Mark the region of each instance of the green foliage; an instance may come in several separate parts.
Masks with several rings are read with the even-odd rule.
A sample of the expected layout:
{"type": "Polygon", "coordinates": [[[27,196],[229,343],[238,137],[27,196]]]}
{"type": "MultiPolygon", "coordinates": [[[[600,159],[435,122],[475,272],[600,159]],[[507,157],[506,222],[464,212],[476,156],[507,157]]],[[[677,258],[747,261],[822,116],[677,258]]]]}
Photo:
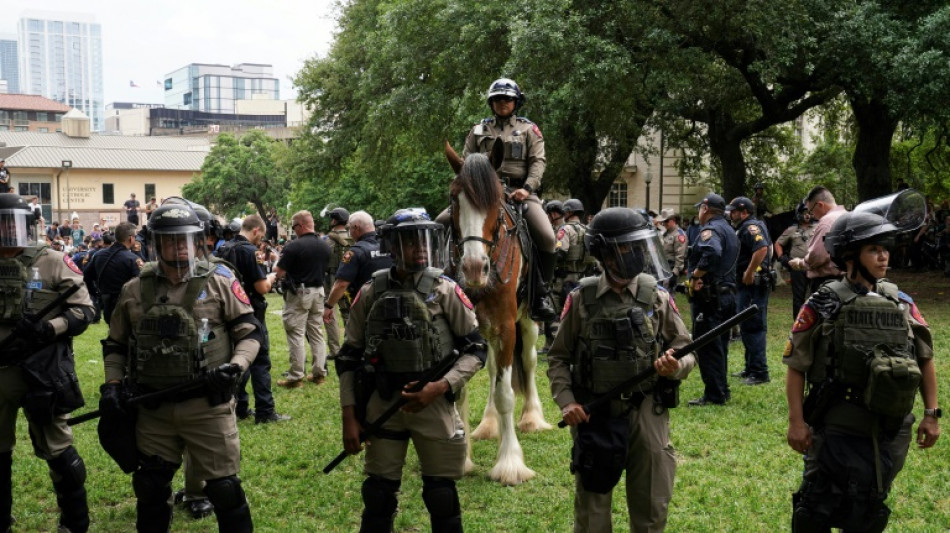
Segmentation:
{"type": "Polygon", "coordinates": [[[190,200],[203,204],[216,214],[231,217],[247,213],[249,207],[266,219],[267,209],[282,205],[285,197],[287,181],[282,166],[288,163],[287,149],[260,130],[251,130],[238,139],[229,134],[221,134],[202,166],[201,173],[182,188],[183,195],[190,200]]]}

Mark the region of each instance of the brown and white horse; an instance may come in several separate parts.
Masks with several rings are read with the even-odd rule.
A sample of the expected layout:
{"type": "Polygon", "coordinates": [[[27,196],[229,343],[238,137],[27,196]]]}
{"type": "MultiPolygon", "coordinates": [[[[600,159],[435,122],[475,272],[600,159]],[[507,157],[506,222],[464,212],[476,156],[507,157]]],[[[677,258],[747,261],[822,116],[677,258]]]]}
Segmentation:
{"type": "MultiPolygon", "coordinates": [[[[489,473],[489,478],[504,485],[517,485],[534,477],[535,472],[525,465],[522,449],[514,430],[515,392],[523,393],[524,403],[518,427],[522,432],[540,431],[552,428],[544,419],[535,381],[538,328],[528,315],[527,300],[519,306],[517,289],[527,283],[528,264],[522,249],[514,217],[505,208],[505,192],[490,159],[481,154],[471,154],[463,161],[446,142],[446,155],[457,175],[451,186],[453,234],[457,264],[455,275],[459,283],[474,302],[481,332],[489,346],[488,361],[490,392],[481,422],[470,436],[476,439],[493,439],[500,436],[500,444],[496,463],[489,473]],[[516,354],[516,345],[520,345],[520,351],[516,354]]],[[[467,426],[467,397],[462,400],[460,410],[467,426]]],[[[466,471],[472,469],[470,445],[466,471]]],[[[500,162],[500,154],[496,153],[493,158],[500,162]]]]}

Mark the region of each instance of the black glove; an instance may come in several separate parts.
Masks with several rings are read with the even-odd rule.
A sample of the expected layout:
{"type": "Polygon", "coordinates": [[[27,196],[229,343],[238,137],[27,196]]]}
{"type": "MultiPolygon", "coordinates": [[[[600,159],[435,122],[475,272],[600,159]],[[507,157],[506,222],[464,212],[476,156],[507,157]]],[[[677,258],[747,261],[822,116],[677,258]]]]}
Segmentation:
{"type": "Polygon", "coordinates": [[[52,325],[48,320],[38,319],[28,316],[23,316],[17,323],[15,327],[15,333],[20,339],[33,341],[42,344],[51,342],[55,339],[56,335],[55,331],[52,325]]]}
{"type": "Polygon", "coordinates": [[[209,391],[217,393],[228,393],[232,392],[242,373],[240,365],[233,363],[225,363],[212,370],[208,371],[204,376],[204,380],[209,391]]]}
{"type": "Polygon", "coordinates": [[[101,397],[99,403],[99,409],[103,416],[116,415],[123,415],[126,413],[125,408],[125,402],[122,393],[122,385],[119,383],[105,383],[100,388],[100,393],[101,397]]]}
{"type": "Polygon", "coordinates": [[[790,257],[787,255],[783,255],[779,257],[779,262],[788,270],[792,270],[789,266],[790,257]]]}

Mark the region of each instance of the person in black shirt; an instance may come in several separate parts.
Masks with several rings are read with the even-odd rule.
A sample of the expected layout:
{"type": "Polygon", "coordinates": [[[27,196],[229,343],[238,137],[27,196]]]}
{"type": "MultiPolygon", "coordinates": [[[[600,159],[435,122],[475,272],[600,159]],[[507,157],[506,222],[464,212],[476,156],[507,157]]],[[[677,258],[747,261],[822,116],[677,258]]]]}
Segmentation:
{"type": "Polygon", "coordinates": [[[141,204],[137,199],[136,201],[136,196],[133,192],[128,200],[123,204],[127,214],[127,218],[128,222],[132,223],[138,226],[139,223],[138,210],[141,204]]]}
{"type": "Polygon", "coordinates": [[[305,378],[319,385],[326,381],[326,355],[325,332],[321,321],[324,298],[323,277],[331,251],[328,245],[315,234],[313,215],[308,211],[299,211],[293,215],[291,228],[298,238],[286,245],[275,269],[276,279],[289,279],[291,289],[284,292],[285,305],[282,315],[290,357],[290,369],[286,379],[278,380],[277,385],[288,388],[302,387],[305,378]],[[312,374],[306,375],[303,368],[306,360],[305,336],[310,345],[313,358],[312,374]]]}
{"type": "Polygon", "coordinates": [[[264,296],[270,292],[276,274],[266,274],[256,257],[257,247],[263,239],[265,232],[264,220],[258,215],[250,215],[243,220],[240,232],[234,239],[218,248],[215,255],[229,262],[241,277],[245,293],[248,295],[256,317],[261,325],[262,338],[257,356],[245,374],[237,391],[237,399],[236,414],[240,420],[253,415],[257,424],[263,424],[287,420],[291,417],[276,413],[271,384],[271,361],[269,353],[269,337],[266,326],[266,315],[267,303],[264,296]],[[255,410],[249,409],[249,402],[246,386],[249,379],[252,384],[255,400],[255,410]]]}
{"type": "Polygon", "coordinates": [[[100,303],[106,323],[110,323],[112,313],[123,285],[129,280],[138,276],[143,263],[141,259],[130,251],[134,241],[136,228],[134,224],[127,222],[122,222],[115,228],[115,243],[108,248],[100,251],[95,254],[83,274],[84,281],[100,303]]]}
{"type": "Polygon", "coordinates": [[[393,263],[388,253],[380,253],[379,242],[372,217],[366,211],[359,211],[350,215],[348,227],[351,238],[356,241],[344,255],[337,270],[336,280],[324,306],[323,317],[324,322],[328,323],[332,320],[333,309],[344,296],[351,300],[365,283],[371,279],[373,273],[379,270],[391,268],[393,263]]]}

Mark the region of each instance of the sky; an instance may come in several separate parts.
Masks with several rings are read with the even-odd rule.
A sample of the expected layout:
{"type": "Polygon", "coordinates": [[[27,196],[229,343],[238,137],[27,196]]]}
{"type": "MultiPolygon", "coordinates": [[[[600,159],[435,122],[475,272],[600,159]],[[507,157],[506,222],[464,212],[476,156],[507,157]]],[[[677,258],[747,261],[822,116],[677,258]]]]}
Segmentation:
{"type": "Polygon", "coordinates": [[[290,80],[309,57],[326,57],[336,29],[335,17],[338,11],[333,0],[132,0],[88,0],[82,3],[71,0],[4,0],[4,16],[0,18],[0,34],[16,34],[20,13],[29,10],[58,11],[93,15],[102,28],[105,102],[163,103],[163,89],[157,83],[167,74],[190,63],[209,63],[231,65],[242,63],[272,64],[274,77],[280,79],[280,98],[296,98],[296,92],[290,80]],[[139,88],[130,87],[133,81],[139,88]]]}

